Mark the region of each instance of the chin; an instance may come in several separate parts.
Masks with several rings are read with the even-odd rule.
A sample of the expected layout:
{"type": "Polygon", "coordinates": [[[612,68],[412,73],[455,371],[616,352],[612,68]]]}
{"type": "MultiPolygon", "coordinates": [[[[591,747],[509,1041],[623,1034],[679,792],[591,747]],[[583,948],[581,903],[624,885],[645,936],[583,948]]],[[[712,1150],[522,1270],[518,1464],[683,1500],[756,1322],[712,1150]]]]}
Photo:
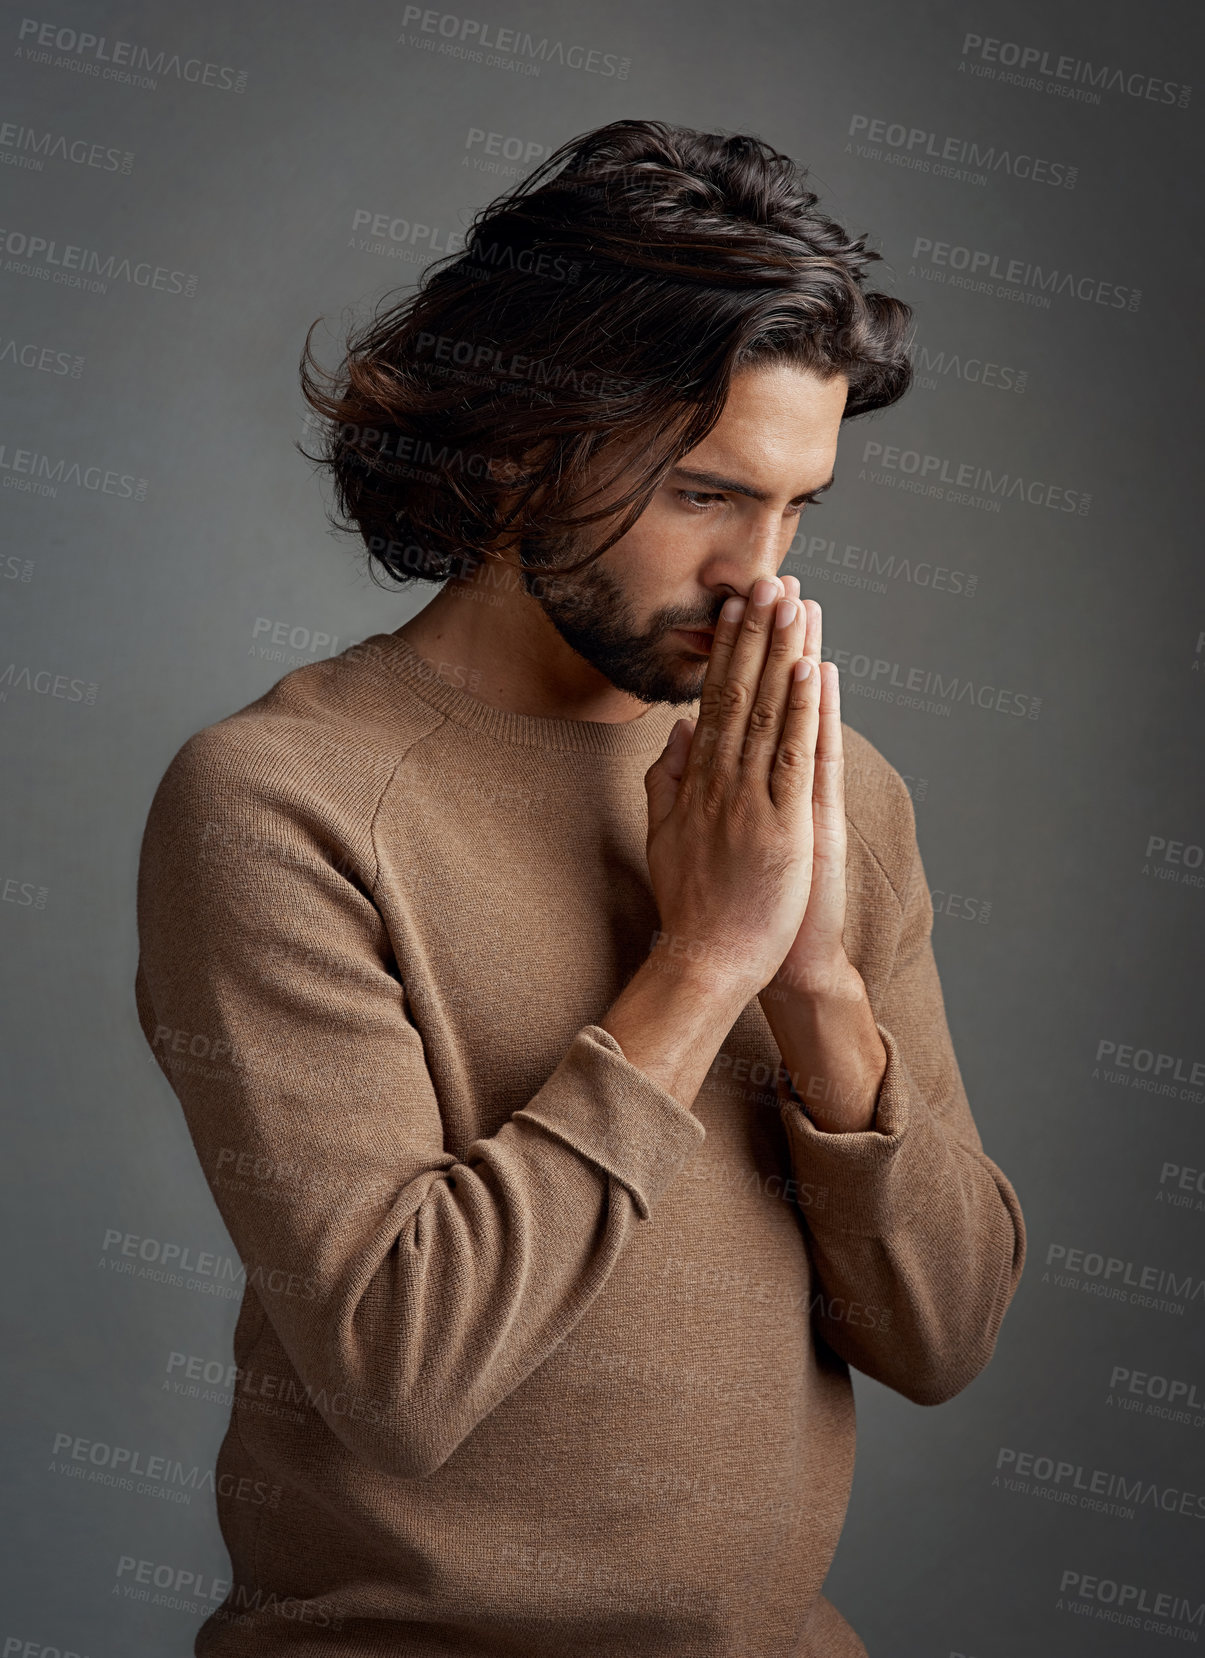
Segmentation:
{"type": "Polygon", "coordinates": [[[707,663],[692,656],[684,661],[680,658],[666,662],[643,698],[651,703],[686,705],[696,702],[700,697],[707,670],[707,663]]]}

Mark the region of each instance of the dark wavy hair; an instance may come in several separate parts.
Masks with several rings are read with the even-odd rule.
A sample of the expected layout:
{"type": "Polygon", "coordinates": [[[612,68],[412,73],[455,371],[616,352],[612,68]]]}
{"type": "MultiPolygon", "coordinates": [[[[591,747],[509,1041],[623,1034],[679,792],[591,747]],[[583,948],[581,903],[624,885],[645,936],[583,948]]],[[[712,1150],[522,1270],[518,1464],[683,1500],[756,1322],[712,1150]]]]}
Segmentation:
{"type": "Polygon", "coordinates": [[[441,581],[474,568],[484,551],[511,537],[523,547],[529,569],[551,567],[541,547],[564,546],[587,525],[615,519],[607,535],[566,571],[591,562],[631,528],[675,462],[704,438],[721,416],[734,372],[782,361],[850,380],[845,420],[895,403],[910,386],[907,304],[865,288],[867,266],[881,257],[819,212],[802,168],[758,138],[703,133],[657,121],[619,120],[565,143],[518,186],[477,213],[460,250],[427,267],[415,291],[400,301],[382,300],[372,321],[351,332],[340,369],[324,374],[311,354],[312,324],[301,359],[302,388],[323,443],[320,455],[303,454],[332,472],[338,528],[362,535],[372,566],[399,580],[441,581]]]}

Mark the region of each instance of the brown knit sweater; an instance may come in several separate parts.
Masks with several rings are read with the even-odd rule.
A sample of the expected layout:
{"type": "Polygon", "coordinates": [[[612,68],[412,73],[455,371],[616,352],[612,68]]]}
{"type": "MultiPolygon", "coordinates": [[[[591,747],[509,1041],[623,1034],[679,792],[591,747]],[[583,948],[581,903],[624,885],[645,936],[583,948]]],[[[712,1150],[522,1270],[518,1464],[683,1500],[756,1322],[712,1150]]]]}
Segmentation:
{"type": "Polygon", "coordinates": [[[756,999],[740,1014],[690,1112],[629,1062],[597,1021],[647,954],[658,920],[644,859],[644,776],[680,711],[662,706],[627,724],[580,722],[505,714],[440,678],[400,636],[384,634],[287,676],[257,702],[190,738],[169,766],[150,811],[140,865],[138,1006],[143,1030],[184,1109],[200,1161],[248,1276],[235,1338],[236,1402],[219,1461],[219,1515],[232,1560],[232,1589],[196,1640],[205,1657],[485,1658],[844,1658],[865,1648],[821,1592],[845,1514],[855,1452],[851,1364],[921,1403],[949,1398],[984,1366],[1021,1267],[1023,1226],[1012,1188],[981,1150],[951,1046],[929,938],[932,910],[905,785],[875,748],[846,727],[850,905],[845,947],[865,980],[889,1059],[872,1131],[821,1134],[784,1094],[777,1051],[756,999]]]}

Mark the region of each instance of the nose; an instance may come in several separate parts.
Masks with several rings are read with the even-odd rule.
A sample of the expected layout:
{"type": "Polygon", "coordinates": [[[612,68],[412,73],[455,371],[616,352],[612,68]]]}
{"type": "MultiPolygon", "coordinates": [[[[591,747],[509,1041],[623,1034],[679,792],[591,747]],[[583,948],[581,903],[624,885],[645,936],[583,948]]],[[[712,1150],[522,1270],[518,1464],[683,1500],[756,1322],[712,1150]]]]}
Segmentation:
{"type": "Polygon", "coordinates": [[[700,575],[703,584],[722,598],[733,596],[748,597],[759,578],[776,578],[788,552],[793,534],[793,525],[784,525],[780,516],[772,515],[752,526],[737,540],[735,530],[733,540],[710,555],[700,575]]]}

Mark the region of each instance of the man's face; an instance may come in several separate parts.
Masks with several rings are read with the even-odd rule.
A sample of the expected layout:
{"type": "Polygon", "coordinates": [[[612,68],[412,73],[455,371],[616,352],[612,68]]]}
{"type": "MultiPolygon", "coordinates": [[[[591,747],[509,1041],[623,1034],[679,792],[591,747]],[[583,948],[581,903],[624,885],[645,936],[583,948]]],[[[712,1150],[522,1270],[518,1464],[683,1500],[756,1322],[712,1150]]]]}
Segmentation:
{"type": "MultiPolygon", "coordinates": [[[[571,577],[529,575],[526,587],[567,643],[616,687],[648,703],[690,704],[700,695],[714,628],[726,597],[747,595],[758,578],[774,575],[785,558],[803,510],[831,481],[848,381],[840,375],[825,381],[812,372],[785,363],[743,371],[734,377],[721,418],[702,443],[682,457],[631,530],[599,559],[571,577]]],[[[540,545],[539,551],[570,563],[578,547],[540,545]]]]}

